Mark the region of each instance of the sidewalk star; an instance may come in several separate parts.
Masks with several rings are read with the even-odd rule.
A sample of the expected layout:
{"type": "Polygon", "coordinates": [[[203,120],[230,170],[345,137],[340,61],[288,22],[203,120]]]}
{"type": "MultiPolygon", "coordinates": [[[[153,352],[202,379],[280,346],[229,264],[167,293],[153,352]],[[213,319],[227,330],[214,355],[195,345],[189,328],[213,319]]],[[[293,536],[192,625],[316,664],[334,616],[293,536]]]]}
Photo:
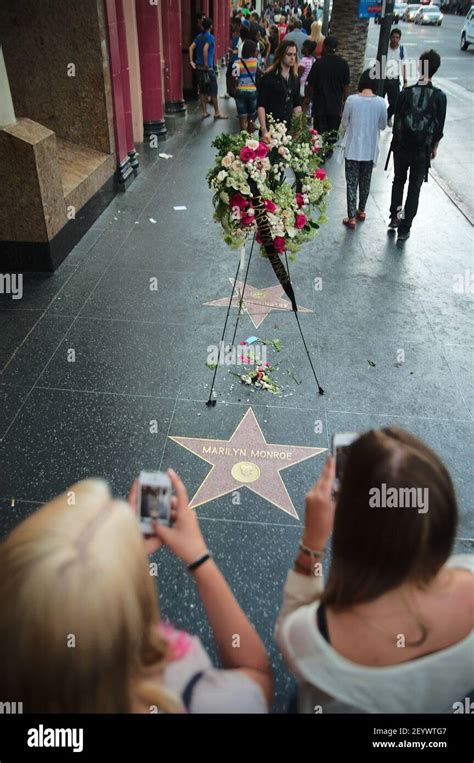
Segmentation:
{"type": "Polygon", "coordinates": [[[250,406],[229,440],[181,437],[169,438],[213,466],[190,502],[190,507],[194,508],[239,489],[245,487],[296,519],[299,518],[279,471],[325,452],[325,448],[275,444],[267,442],[251,407],[250,406]]]}

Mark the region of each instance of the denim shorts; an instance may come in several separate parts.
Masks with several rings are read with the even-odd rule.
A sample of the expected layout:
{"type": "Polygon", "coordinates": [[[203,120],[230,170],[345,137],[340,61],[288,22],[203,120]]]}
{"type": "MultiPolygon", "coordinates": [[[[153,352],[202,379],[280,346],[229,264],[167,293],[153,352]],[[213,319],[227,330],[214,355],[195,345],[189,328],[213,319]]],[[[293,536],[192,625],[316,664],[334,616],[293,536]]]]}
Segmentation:
{"type": "Polygon", "coordinates": [[[235,96],[237,111],[239,117],[253,117],[256,115],[257,107],[257,91],[242,91],[237,89],[235,96]]]}

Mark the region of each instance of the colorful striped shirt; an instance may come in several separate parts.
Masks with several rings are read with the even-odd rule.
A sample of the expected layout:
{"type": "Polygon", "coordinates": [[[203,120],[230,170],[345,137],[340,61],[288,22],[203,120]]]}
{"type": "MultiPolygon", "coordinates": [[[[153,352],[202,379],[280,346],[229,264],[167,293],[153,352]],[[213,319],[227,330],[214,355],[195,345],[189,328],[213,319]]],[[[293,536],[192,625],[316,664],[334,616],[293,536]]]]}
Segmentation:
{"type": "Polygon", "coordinates": [[[245,60],[245,66],[241,59],[238,59],[234,64],[234,70],[236,78],[238,78],[237,88],[243,92],[256,92],[257,58],[250,58],[245,60]]]}

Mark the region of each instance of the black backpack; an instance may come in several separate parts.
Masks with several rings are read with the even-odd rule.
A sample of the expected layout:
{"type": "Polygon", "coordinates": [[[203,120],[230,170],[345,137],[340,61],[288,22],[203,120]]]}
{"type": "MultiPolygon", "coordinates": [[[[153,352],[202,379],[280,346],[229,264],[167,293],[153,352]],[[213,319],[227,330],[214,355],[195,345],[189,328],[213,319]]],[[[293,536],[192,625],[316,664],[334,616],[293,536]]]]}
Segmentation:
{"type": "Polygon", "coordinates": [[[394,129],[398,144],[408,149],[418,149],[430,147],[433,142],[433,137],[437,124],[437,115],[435,105],[435,98],[436,88],[420,85],[416,85],[406,89],[406,99],[402,113],[398,115],[394,129]]]}

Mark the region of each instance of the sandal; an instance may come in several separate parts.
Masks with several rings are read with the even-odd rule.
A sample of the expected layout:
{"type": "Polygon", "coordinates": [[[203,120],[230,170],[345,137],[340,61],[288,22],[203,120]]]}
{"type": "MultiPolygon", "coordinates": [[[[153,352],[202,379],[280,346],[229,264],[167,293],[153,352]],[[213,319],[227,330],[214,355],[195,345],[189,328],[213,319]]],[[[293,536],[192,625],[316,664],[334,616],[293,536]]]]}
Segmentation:
{"type": "Polygon", "coordinates": [[[214,116],[215,121],[216,120],[221,119],[227,120],[228,118],[228,116],[222,114],[218,114],[214,116]]]}
{"type": "Polygon", "coordinates": [[[355,218],[351,218],[345,217],[342,222],[345,226],[351,229],[355,229],[356,227],[356,220],[355,218]]]}
{"type": "Polygon", "coordinates": [[[358,220],[361,221],[365,221],[366,219],[366,215],[365,211],[357,210],[356,215],[358,220]]]}

